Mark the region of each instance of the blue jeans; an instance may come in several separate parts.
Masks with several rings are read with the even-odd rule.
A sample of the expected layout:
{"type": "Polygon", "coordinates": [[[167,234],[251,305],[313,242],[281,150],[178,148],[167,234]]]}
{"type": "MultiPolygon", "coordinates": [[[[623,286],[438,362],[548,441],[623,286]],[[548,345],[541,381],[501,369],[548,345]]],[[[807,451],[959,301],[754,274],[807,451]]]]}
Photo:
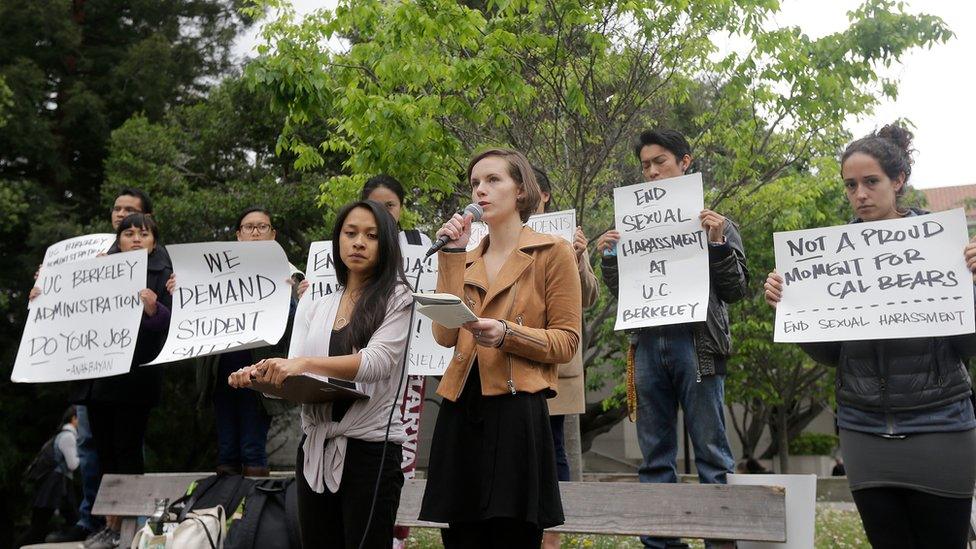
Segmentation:
{"type": "Polygon", "coordinates": [[[218,443],[218,465],[261,467],[267,467],[268,462],[266,449],[267,435],[272,419],[266,412],[257,392],[249,389],[232,389],[227,383],[228,376],[237,369],[237,364],[228,364],[226,368],[222,361],[218,369],[218,377],[213,397],[218,443]]]}
{"type": "Polygon", "coordinates": [[[83,405],[76,405],[76,413],[78,418],[77,437],[77,447],[80,464],[83,497],[79,509],[79,518],[77,525],[91,532],[97,531],[102,528],[103,522],[100,517],[92,517],[91,510],[99,488],[101,478],[99,461],[88,417],[87,407],[83,405]]]}
{"type": "Polygon", "coordinates": [[[556,458],[556,465],[557,477],[559,481],[571,481],[568,459],[565,449],[565,415],[551,415],[550,421],[556,458]]]}
{"type": "MultiPolygon", "coordinates": [[[[733,471],[734,461],[726,435],[724,412],[724,376],[714,375],[697,379],[697,359],[692,330],[689,325],[672,325],[640,331],[635,358],[635,382],[637,394],[637,414],[636,425],[639,445],[644,458],[638,472],[640,481],[650,483],[673,483],[678,481],[676,462],[678,445],[677,416],[679,404],[684,413],[685,421],[688,427],[700,482],[704,484],[726,484],[726,474],[733,471]]],[[[659,548],[678,541],[646,537],[641,538],[645,546],[659,548]]]]}

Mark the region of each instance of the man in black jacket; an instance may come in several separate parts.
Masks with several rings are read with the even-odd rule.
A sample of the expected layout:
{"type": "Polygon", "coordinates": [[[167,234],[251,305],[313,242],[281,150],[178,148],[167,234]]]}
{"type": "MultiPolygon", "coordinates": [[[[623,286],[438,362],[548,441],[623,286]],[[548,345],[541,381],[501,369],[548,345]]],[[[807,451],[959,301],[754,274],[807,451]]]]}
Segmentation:
{"type": "MultiPolygon", "coordinates": [[[[638,441],[643,457],[639,472],[640,482],[664,483],[677,481],[677,413],[679,405],[684,412],[694,451],[696,466],[701,483],[726,483],[726,474],[733,471],[734,461],[726,434],[723,405],[726,361],[732,350],[726,304],[741,300],[746,294],[748,273],[741,238],[735,224],[718,213],[705,208],[699,216],[708,236],[710,290],[706,322],[702,322],[644,328],[631,333],[631,347],[628,356],[628,404],[635,407],[638,441]]],[[[678,131],[664,129],[644,131],[635,147],[645,180],[652,181],[684,175],[692,161],[690,145],[678,131]]],[[[611,230],[601,236],[597,246],[604,254],[602,265],[603,278],[609,289],[616,294],[618,287],[618,267],[615,247],[620,237],[618,230],[611,230]]],[[[645,546],[662,548],[679,544],[678,540],[642,537],[645,546]]]]}

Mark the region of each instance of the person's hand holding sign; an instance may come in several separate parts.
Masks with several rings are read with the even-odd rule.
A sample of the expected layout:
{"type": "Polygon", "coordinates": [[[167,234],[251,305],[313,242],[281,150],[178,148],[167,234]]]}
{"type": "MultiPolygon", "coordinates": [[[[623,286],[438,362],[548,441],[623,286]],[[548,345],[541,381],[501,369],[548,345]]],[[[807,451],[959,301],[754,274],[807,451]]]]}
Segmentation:
{"type": "Polygon", "coordinates": [[[143,303],[143,307],[146,315],[150,317],[155,316],[158,309],[157,302],[157,297],[156,293],[146,287],[138,293],[143,303]]]}
{"type": "Polygon", "coordinates": [[[577,260],[578,262],[587,249],[588,241],[580,226],[578,226],[574,234],[574,239],[573,246],[576,254],[577,260]]]}
{"type": "Polygon", "coordinates": [[[606,232],[598,239],[597,248],[601,253],[605,252],[613,248],[620,241],[620,234],[618,230],[611,229],[606,232]]]}
{"type": "Polygon", "coordinates": [[[778,303],[782,300],[783,283],[783,279],[775,270],[770,272],[764,285],[764,297],[766,302],[775,309],[778,303]]]}
{"type": "Polygon", "coordinates": [[[725,242],[724,232],[726,221],[725,217],[711,210],[705,209],[700,214],[700,218],[703,227],[707,230],[709,242],[720,244],[725,242]]]}
{"type": "Polygon", "coordinates": [[[964,255],[968,269],[973,273],[973,279],[976,283],[976,236],[974,236],[966,246],[964,249],[964,255]]]}

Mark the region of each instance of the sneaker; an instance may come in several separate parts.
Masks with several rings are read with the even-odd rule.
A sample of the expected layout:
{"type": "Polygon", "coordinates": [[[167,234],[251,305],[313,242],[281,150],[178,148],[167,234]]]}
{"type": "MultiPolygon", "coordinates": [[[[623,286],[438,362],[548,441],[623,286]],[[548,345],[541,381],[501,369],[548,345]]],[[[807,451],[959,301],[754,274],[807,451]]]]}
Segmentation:
{"type": "Polygon", "coordinates": [[[111,535],[111,528],[105,527],[100,530],[90,535],[84,540],[83,547],[85,549],[90,549],[94,544],[99,543],[107,536],[111,535]]]}
{"type": "Polygon", "coordinates": [[[53,532],[45,538],[45,543],[59,543],[77,541],[84,541],[93,533],[85,528],[77,524],[76,524],[64,530],[53,532]]]}
{"type": "Polygon", "coordinates": [[[117,532],[107,527],[90,541],[86,540],[84,547],[86,549],[118,549],[120,542],[120,532],[117,532]]]}

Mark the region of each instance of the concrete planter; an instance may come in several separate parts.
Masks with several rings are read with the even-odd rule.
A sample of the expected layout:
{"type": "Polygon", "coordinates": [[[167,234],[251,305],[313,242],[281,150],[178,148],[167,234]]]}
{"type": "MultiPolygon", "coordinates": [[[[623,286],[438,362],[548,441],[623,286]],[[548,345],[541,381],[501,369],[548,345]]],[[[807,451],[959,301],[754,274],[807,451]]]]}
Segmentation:
{"type": "MultiPolygon", "coordinates": [[[[831,456],[813,455],[790,455],[789,460],[790,474],[814,474],[820,477],[830,477],[834,464],[834,460],[831,456]]],[[[779,473],[779,458],[777,457],[772,460],[774,471],[779,473]]]]}

